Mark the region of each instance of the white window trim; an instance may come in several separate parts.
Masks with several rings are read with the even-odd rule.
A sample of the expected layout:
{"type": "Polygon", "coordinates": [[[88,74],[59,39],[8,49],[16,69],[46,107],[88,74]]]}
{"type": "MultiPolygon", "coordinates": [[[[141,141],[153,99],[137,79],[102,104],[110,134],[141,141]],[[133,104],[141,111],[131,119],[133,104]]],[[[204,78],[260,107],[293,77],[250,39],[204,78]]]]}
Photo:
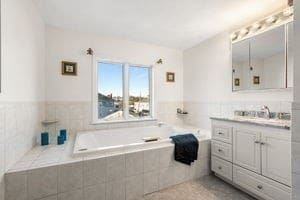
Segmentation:
{"type": "Polygon", "coordinates": [[[97,57],[93,57],[92,78],[92,123],[90,124],[103,124],[120,123],[133,122],[152,121],[156,121],[155,102],[155,93],[154,89],[155,87],[154,80],[155,74],[153,65],[137,64],[132,64],[131,62],[119,61],[109,59],[105,59],[97,57]],[[98,117],[98,64],[99,62],[108,63],[112,63],[123,64],[123,94],[124,102],[123,100],[124,108],[124,120],[104,121],[106,120],[100,119],[98,117]],[[149,87],[150,99],[150,109],[149,111],[150,115],[148,118],[134,119],[128,119],[129,111],[129,71],[128,73],[129,66],[137,66],[150,68],[149,83],[150,89],[149,87]]]}

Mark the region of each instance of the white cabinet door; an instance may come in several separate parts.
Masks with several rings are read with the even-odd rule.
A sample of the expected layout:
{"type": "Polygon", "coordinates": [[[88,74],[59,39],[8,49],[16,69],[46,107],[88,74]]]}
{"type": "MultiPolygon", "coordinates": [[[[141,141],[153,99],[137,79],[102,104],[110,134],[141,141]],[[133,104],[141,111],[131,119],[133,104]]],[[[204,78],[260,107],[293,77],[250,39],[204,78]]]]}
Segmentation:
{"type": "Polygon", "coordinates": [[[283,132],[279,132],[274,131],[270,132],[263,132],[261,136],[262,136],[262,174],[267,177],[285,184],[291,186],[291,141],[290,134],[283,132]]]}
{"type": "Polygon", "coordinates": [[[255,131],[237,127],[233,129],[233,163],[240,166],[255,172],[260,173],[261,173],[261,149],[259,141],[260,141],[260,133],[255,131]]]}

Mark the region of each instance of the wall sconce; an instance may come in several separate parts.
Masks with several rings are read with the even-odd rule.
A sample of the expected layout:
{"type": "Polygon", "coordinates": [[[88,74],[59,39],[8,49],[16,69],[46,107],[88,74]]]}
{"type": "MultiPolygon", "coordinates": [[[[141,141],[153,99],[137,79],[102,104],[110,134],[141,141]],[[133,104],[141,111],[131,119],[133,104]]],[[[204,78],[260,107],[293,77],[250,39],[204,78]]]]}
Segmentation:
{"type": "Polygon", "coordinates": [[[93,55],[94,52],[93,51],[90,47],[87,51],[87,55],[93,55]]]}
{"type": "Polygon", "coordinates": [[[163,64],[163,60],[161,59],[160,59],[155,63],[158,64],[163,64]]]}

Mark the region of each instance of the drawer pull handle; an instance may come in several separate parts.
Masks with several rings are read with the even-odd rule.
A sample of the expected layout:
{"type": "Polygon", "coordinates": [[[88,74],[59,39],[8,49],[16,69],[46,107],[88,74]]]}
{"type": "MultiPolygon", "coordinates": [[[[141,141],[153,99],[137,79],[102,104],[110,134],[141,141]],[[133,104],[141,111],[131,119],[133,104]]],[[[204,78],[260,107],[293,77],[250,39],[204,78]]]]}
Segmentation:
{"type": "Polygon", "coordinates": [[[224,133],[220,132],[217,134],[221,135],[224,133]]]}
{"type": "Polygon", "coordinates": [[[262,142],[259,144],[264,145],[267,143],[262,142]]]}
{"type": "Polygon", "coordinates": [[[263,189],[263,186],[262,185],[258,185],[257,188],[261,190],[263,189]]]}
{"type": "Polygon", "coordinates": [[[262,142],[258,141],[255,141],[256,144],[260,144],[262,142]]]}
{"type": "Polygon", "coordinates": [[[222,149],[218,149],[219,152],[222,152],[222,149]]]}
{"type": "Polygon", "coordinates": [[[222,167],[220,166],[217,168],[220,170],[222,170],[222,167]]]}

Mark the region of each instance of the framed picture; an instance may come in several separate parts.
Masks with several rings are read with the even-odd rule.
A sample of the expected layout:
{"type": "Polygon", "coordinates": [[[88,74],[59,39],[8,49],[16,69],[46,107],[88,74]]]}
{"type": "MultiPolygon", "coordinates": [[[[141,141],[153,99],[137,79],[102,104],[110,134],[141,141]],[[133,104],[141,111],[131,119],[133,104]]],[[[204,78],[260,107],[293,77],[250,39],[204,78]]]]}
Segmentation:
{"type": "Polygon", "coordinates": [[[77,74],[77,64],[76,62],[72,62],[62,61],[62,75],[69,75],[76,76],[77,74]]]}
{"type": "Polygon", "coordinates": [[[254,76],[253,79],[253,84],[257,85],[260,84],[260,77],[258,76],[254,76]]]}
{"type": "Polygon", "coordinates": [[[175,73],[173,72],[167,72],[166,75],[166,81],[169,82],[175,82],[175,73]]]}
{"type": "Polygon", "coordinates": [[[234,83],[235,86],[240,86],[240,79],[239,78],[235,78],[234,83]]]}

